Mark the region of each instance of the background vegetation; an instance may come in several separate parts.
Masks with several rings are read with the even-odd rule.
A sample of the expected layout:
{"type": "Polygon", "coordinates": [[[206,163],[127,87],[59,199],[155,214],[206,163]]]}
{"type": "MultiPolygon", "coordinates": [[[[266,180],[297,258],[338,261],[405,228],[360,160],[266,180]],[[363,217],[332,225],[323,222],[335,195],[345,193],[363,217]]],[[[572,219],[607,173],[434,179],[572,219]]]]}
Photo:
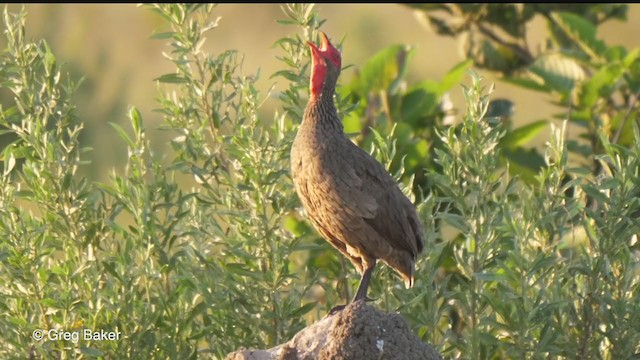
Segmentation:
{"type": "MultiPolygon", "coordinates": [[[[48,42],[30,37],[25,11],[4,11],[5,47],[0,56],[0,119],[3,169],[0,179],[0,295],[2,358],[196,358],[219,358],[241,346],[271,348],[349,298],[357,280],[353,270],[305,221],[289,177],[288,153],[307,98],[309,56],[306,40],[316,41],[325,21],[311,5],[282,6],[277,18],[284,35],[272,44],[278,69],[265,75],[243,64],[243,54],[233,49],[207,50],[205,38],[222,28],[213,5],[152,5],[136,11],[154,13],[158,29],[149,41],[167,44],[163,55],[170,67],[154,76],[158,85],[154,108],[162,123],[152,129],[145,118],[153,116],[128,99],[128,124],[110,121],[110,132],[118,136],[108,152],[126,151],[126,160],[104,176],[89,165],[100,156],[83,130],[92,114],[75,106],[92,100],[82,89],[97,84],[80,83],[74,70],[60,65],[48,42]],[[35,341],[31,336],[34,329],[122,331],[121,341],[35,341]],[[268,92],[258,82],[262,77],[281,85],[268,92]],[[150,136],[157,128],[163,136],[150,136]]],[[[416,51],[405,44],[386,46],[354,66],[353,78],[343,75],[336,99],[347,133],[384,163],[418,206],[428,237],[427,249],[418,262],[417,286],[406,291],[389,268],[378,268],[371,292],[383,309],[401,312],[421,338],[435,345],[447,358],[512,359],[564,358],[631,359],[640,357],[640,220],[640,154],[637,99],[640,89],[640,50],[606,42],[598,33],[611,19],[626,20],[627,5],[424,5],[412,7],[427,27],[460,46],[466,56],[435,81],[412,74],[416,51]],[[470,69],[475,68],[556,104],[551,116],[521,125],[514,107],[521,99],[491,95],[491,85],[470,69]],[[538,21],[545,25],[540,46],[531,43],[528,24],[538,21]],[[550,127],[545,147],[531,147],[530,141],[550,127]]],[[[329,35],[348,52],[351,42],[329,35]]]]}

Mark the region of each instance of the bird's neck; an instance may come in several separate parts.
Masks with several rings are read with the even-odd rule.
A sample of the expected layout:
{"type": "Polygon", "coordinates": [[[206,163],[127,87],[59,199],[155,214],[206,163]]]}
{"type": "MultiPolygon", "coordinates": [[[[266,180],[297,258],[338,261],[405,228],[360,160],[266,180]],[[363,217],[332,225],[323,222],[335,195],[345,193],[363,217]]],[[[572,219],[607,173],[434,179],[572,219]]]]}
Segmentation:
{"type": "Polygon", "coordinates": [[[322,91],[317,94],[312,93],[304,114],[303,126],[309,126],[326,130],[333,131],[343,132],[343,126],[340,120],[333,101],[334,87],[324,86],[322,91]]]}

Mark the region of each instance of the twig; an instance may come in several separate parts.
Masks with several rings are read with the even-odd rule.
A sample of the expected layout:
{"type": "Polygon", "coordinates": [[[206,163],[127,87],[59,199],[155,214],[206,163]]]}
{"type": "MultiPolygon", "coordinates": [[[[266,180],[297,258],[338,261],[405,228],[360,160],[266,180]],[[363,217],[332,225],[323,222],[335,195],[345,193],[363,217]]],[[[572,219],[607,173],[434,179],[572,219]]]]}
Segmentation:
{"type": "Polygon", "coordinates": [[[478,22],[477,26],[480,32],[484,35],[488,37],[499,44],[511,49],[521,58],[528,64],[533,62],[534,59],[530,52],[526,49],[525,49],[514,43],[509,42],[503,39],[498,36],[491,30],[484,25],[478,22]]]}

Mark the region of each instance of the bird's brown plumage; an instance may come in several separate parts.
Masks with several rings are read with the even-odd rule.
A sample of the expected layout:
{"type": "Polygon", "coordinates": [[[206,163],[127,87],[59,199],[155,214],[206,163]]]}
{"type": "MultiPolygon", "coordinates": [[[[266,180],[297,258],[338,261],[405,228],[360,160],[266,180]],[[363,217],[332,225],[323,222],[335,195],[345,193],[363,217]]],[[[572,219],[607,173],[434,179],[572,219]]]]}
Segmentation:
{"type": "Polygon", "coordinates": [[[377,259],[382,260],[397,271],[404,279],[407,286],[412,286],[415,259],[424,246],[423,231],[414,206],[400,190],[393,179],[381,164],[347,138],[333,102],[333,97],[341,63],[340,55],[323,33],[320,48],[310,42],[312,57],[311,96],[291,151],[291,170],[296,190],[310,219],[321,235],[350,260],[363,276],[355,300],[366,297],[368,282],[377,259]]]}

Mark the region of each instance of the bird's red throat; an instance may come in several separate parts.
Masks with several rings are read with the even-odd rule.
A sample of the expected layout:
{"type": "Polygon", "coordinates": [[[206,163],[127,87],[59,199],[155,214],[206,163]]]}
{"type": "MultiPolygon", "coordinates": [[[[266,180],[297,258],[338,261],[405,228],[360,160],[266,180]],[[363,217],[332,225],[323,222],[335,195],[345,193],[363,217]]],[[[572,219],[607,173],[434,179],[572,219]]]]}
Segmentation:
{"type": "Polygon", "coordinates": [[[310,86],[311,98],[317,97],[321,95],[323,86],[327,76],[328,68],[328,61],[331,62],[331,66],[336,67],[339,72],[341,65],[341,57],[340,53],[330,42],[325,33],[321,32],[321,42],[319,47],[312,42],[307,42],[311,50],[312,64],[310,86]]]}
{"type": "Polygon", "coordinates": [[[327,72],[327,66],[325,62],[318,53],[319,50],[313,45],[311,46],[312,58],[312,63],[310,85],[310,93],[311,97],[318,97],[322,92],[323,84],[326,78],[327,72]]]}

